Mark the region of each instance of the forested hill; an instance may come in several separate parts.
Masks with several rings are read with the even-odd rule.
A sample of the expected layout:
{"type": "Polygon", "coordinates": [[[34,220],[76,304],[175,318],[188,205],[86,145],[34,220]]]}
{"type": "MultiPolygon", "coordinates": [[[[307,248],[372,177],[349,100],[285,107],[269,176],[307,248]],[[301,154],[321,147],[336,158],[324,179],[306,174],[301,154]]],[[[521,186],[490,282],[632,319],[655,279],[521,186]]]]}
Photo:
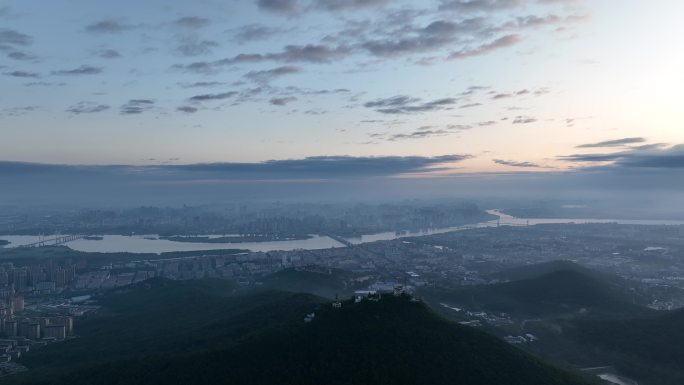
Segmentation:
{"type": "MultiPolygon", "coordinates": [[[[309,296],[276,292],[268,292],[232,297],[229,288],[203,282],[183,283],[156,281],[150,286],[139,286],[105,300],[113,310],[79,338],[68,360],[62,360],[58,370],[53,363],[50,376],[34,377],[30,375],[20,378],[22,384],[191,384],[375,384],[548,385],[580,385],[582,381],[565,372],[556,369],[485,333],[450,322],[436,315],[425,304],[406,297],[384,296],[380,301],[345,302],[340,310],[309,296]],[[104,347],[102,337],[117,334],[117,353],[102,360],[92,359],[104,347]],[[170,325],[160,332],[151,331],[151,323],[163,323],[162,316],[170,325]],[[125,344],[132,335],[141,340],[139,346],[125,344]],[[150,309],[156,304],[162,304],[163,316],[150,309]],[[311,322],[304,322],[304,316],[310,312],[316,313],[311,322]],[[146,349],[145,345],[165,346],[163,350],[146,349]],[[130,323],[124,330],[117,323],[124,320],[130,323]],[[193,315],[178,315],[184,309],[193,315]],[[118,322],[105,322],[110,316],[118,322]],[[154,301],[148,306],[143,305],[149,300],[154,301]]],[[[36,363],[47,358],[42,351],[32,361],[36,363]]]]}

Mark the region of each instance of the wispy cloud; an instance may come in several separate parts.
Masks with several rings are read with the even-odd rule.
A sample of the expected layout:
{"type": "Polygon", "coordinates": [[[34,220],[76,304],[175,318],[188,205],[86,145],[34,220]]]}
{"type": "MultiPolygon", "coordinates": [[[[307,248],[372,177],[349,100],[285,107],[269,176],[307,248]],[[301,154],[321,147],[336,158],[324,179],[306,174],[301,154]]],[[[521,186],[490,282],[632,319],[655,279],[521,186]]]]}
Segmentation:
{"type": "Polygon", "coordinates": [[[178,111],[183,112],[188,114],[192,114],[197,112],[198,110],[198,108],[191,106],[180,106],[175,109],[178,111]]]}
{"type": "Polygon", "coordinates": [[[118,22],[119,21],[108,19],[110,20],[104,20],[93,23],[86,26],[85,29],[87,32],[94,33],[111,34],[120,33],[135,28],[131,25],[129,25],[118,22]]]}
{"type": "Polygon", "coordinates": [[[260,9],[271,12],[282,13],[292,13],[296,12],[300,10],[300,6],[297,0],[257,0],[257,4],[260,9]]]}
{"type": "Polygon", "coordinates": [[[240,93],[236,91],[227,91],[229,92],[210,94],[206,94],[196,95],[189,98],[190,101],[197,102],[210,101],[227,99],[235,96],[240,93]]]}
{"type": "Polygon", "coordinates": [[[33,37],[30,36],[11,29],[4,28],[0,28],[0,46],[4,45],[21,46],[27,46],[33,44],[33,37]]]}
{"type": "Polygon", "coordinates": [[[103,67],[98,67],[87,65],[81,65],[81,66],[73,69],[65,70],[60,70],[52,71],[52,75],[76,76],[81,75],[95,75],[99,74],[103,72],[103,67]]]}
{"type": "Polygon", "coordinates": [[[279,106],[285,106],[297,100],[297,98],[295,97],[275,97],[277,98],[271,98],[268,102],[272,105],[279,106]]]}
{"type": "Polygon", "coordinates": [[[452,106],[458,102],[458,98],[443,98],[425,102],[420,99],[404,95],[398,95],[393,97],[371,101],[364,103],[365,107],[374,109],[378,112],[385,114],[406,114],[442,110],[447,110],[453,108],[452,106]]]}
{"type": "Polygon", "coordinates": [[[669,147],[664,147],[660,146],[654,147],[650,146],[642,149],[633,149],[611,153],[593,154],[576,154],[558,157],[560,160],[577,163],[602,164],[608,164],[612,167],[632,168],[673,169],[684,168],[684,145],[677,145],[669,147]]]}
{"type": "Polygon", "coordinates": [[[516,161],[497,159],[493,159],[493,162],[497,164],[509,166],[513,167],[526,168],[539,168],[544,167],[540,165],[535,163],[522,161],[516,161]]]}
{"type": "Polygon", "coordinates": [[[210,25],[211,21],[206,18],[195,16],[186,16],[178,19],[173,22],[174,25],[179,27],[191,29],[198,29],[206,27],[210,25]]]}
{"type": "Polygon", "coordinates": [[[141,114],[152,109],[155,105],[155,101],[150,99],[132,99],[120,107],[120,113],[123,115],[134,115],[141,114]]]}
{"type": "Polygon", "coordinates": [[[13,77],[26,78],[40,78],[40,74],[38,73],[19,70],[8,72],[3,73],[4,75],[13,77]]]}
{"type": "Polygon", "coordinates": [[[513,119],[512,124],[528,124],[537,122],[537,118],[528,116],[517,116],[513,119]]]}
{"type": "Polygon", "coordinates": [[[301,72],[301,68],[294,66],[281,66],[273,69],[257,71],[251,71],[244,75],[247,79],[253,80],[258,83],[267,83],[276,78],[301,72]]]}
{"type": "Polygon", "coordinates": [[[646,142],[646,139],[642,137],[628,137],[630,138],[625,138],[610,140],[594,143],[584,144],[576,146],[578,148],[599,148],[618,147],[622,147],[633,144],[638,144],[646,142]]]}
{"type": "Polygon", "coordinates": [[[108,110],[111,106],[103,104],[99,104],[92,102],[79,102],[79,103],[68,108],[66,111],[75,115],[96,113],[108,110]]]}
{"type": "Polygon", "coordinates": [[[98,57],[106,59],[113,59],[120,58],[123,56],[117,50],[111,49],[100,49],[93,51],[93,54],[98,57]]]}
{"type": "Polygon", "coordinates": [[[491,42],[483,44],[474,48],[467,48],[451,53],[448,58],[449,60],[462,59],[487,54],[493,51],[513,46],[521,42],[522,40],[521,36],[516,34],[511,34],[499,38],[491,42]]]}
{"type": "Polygon", "coordinates": [[[266,39],[279,33],[283,32],[283,29],[259,24],[250,24],[244,26],[240,28],[236,31],[234,36],[236,41],[243,43],[246,42],[257,41],[266,39]]]}

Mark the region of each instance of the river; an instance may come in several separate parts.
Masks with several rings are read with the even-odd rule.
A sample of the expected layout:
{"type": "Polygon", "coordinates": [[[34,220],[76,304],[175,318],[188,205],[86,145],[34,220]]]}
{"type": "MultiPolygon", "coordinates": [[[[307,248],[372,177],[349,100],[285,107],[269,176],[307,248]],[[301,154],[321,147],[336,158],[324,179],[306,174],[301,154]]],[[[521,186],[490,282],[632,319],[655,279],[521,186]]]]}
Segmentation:
{"type": "MultiPolygon", "coordinates": [[[[223,243],[198,243],[176,242],[160,238],[156,235],[136,235],[132,236],[112,235],[104,235],[102,240],[93,240],[79,239],[64,244],[77,251],[110,253],[115,252],[146,253],[157,253],[181,251],[194,251],[228,249],[245,249],[257,252],[265,252],[279,250],[286,251],[298,249],[316,250],[344,246],[339,242],[327,236],[321,235],[313,235],[310,239],[265,242],[223,243]]],[[[407,237],[429,235],[476,228],[493,227],[500,225],[523,226],[527,225],[575,223],[581,224],[592,223],[612,223],[642,225],[684,225],[684,221],[654,220],[623,220],[601,219],[561,219],[519,218],[508,215],[496,210],[488,210],[487,212],[499,218],[495,220],[462,226],[421,230],[417,231],[387,232],[363,235],[359,237],[345,239],[351,243],[356,244],[407,237]]],[[[0,238],[11,242],[6,248],[21,246],[39,241],[39,236],[6,236],[0,235],[0,238]]],[[[203,235],[212,237],[216,235],[203,235]]]]}

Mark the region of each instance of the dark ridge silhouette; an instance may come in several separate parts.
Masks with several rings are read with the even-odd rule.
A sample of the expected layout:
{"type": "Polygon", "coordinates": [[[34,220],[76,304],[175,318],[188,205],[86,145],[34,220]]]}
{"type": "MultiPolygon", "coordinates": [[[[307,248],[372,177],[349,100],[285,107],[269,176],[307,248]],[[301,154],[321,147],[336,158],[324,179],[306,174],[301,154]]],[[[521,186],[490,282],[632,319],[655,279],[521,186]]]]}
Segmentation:
{"type": "Polygon", "coordinates": [[[378,301],[344,302],[341,308],[334,308],[312,296],[271,291],[244,296],[233,296],[231,285],[214,281],[175,282],[154,280],[105,297],[102,302],[110,310],[88,324],[81,325],[81,337],[55,349],[39,352],[26,364],[30,367],[43,363],[40,377],[18,376],[15,383],[31,384],[233,384],[351,384],[574,385],[585,384],[582,380],[546,364],[488,334],[453,323],[438,316],[425,305],[406,296],[396,297],[388,295],[378,301]],[[312,322],[304,322],[304,315],[315,312],[312,322]]]}

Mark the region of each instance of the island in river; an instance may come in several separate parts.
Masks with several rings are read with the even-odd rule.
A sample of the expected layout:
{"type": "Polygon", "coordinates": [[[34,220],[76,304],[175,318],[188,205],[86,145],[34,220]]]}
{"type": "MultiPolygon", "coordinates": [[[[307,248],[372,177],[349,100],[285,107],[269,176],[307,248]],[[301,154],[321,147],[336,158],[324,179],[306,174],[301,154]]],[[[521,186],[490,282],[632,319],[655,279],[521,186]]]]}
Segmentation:
{"type": "Polygon", "coordinates": [[[312,235],[304,234],[252,234],[248,235],[235,235],[214,237],[206,236],[166,236],[158,238],[175,242],[196,243],[235,243],[258,242],[286,241],[297,240],[304,240],[312,238],[312,235]]]}

